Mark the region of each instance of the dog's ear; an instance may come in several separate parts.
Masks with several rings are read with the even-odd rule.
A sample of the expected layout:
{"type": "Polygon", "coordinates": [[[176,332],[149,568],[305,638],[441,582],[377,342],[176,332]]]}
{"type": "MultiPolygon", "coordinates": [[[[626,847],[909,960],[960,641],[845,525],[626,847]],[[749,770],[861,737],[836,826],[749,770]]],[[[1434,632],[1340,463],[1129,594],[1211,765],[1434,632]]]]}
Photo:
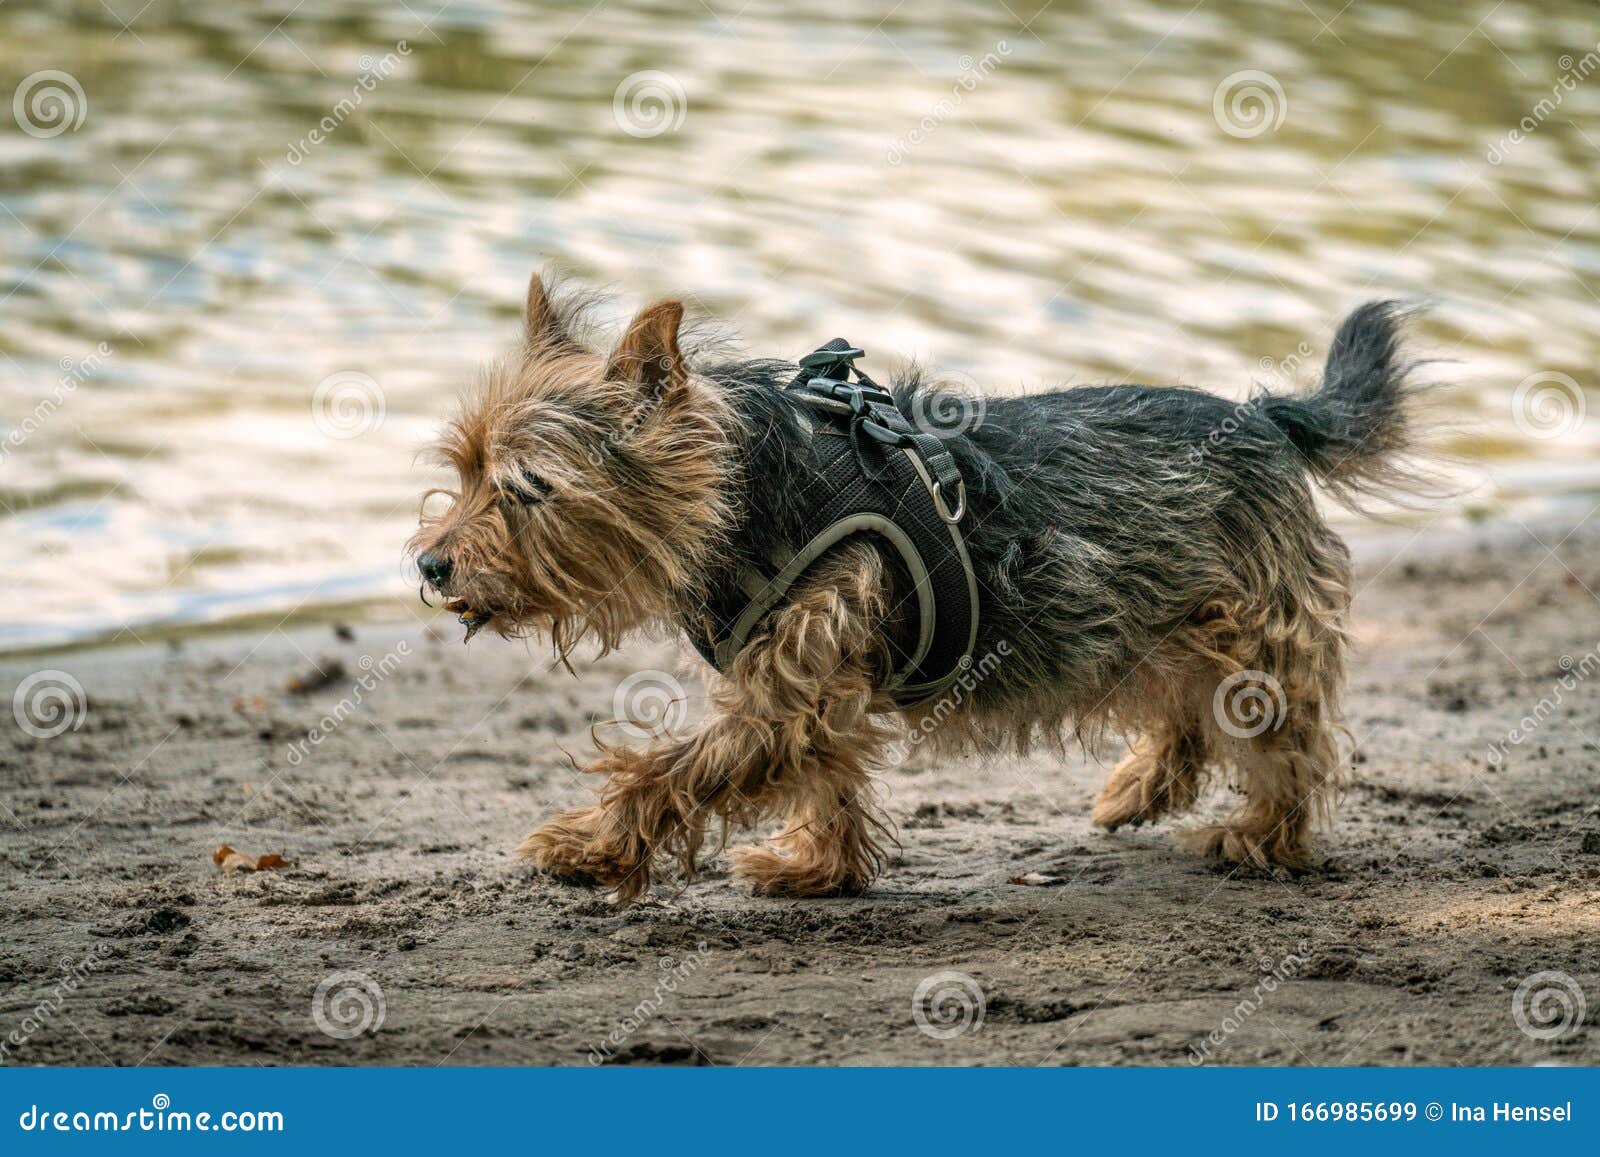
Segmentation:
{"type": "Polygon", "coordinates": [[[688,374],[680,348],[678,335],[683,316],[682,302],[662,301],[647,307],[635,317],[611,354],[606,367],[607,380],[637,384],[650,394],[660,396],[678,390],[687,382],[688,374]]]}
{"type": "Polygon", "coordinates": [[[535,272],[530,279],[526,296],[524,324],[526,338],[530,345],[538,349],[553,350],[570,350],[580,348],[568,332],[557,310],[551,301],[545,286],[539,274],[535,272]]]}

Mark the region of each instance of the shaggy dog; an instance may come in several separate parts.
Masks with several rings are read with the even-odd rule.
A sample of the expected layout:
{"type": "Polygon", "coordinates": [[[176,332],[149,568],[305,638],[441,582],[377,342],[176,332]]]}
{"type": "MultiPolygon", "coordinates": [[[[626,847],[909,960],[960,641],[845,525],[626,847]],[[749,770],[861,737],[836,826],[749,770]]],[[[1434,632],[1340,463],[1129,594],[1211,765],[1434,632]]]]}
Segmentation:
{"type": "MultiPolygon", "coordinates": [[[[870,777],[907,733],[946,744],[1014,747],[1120,732],[1132,745],[1094,804],[1093,822],[1110,830],[1188,812],[1213,772],[1226,769],[1245,802],[1227,821],[1180,832],[1183,845],[1231,861],[1300,867],[1342,776],[1337,736],[1352,583],[1347,548],[1317,512],[1313,481],[1346,503],[1407,488],[1414,394],[1398,351],[1400,309],[1376,302],[1356,310],[1336,333],[1319,390],[1303,397],[1262,394],[1240,405],[1194,389],[1128,385],[1061,389],[983,401],[977,419],[940,433],[964,480],[968,507],[959,527],[980,589],[979,666],[939,701],[903,710],[885,691],[895,658],[915,632],[909,574],[874,534],[852,536],[813,563],[723,672],[709,676],[709,712],[693,735],[660,737],[637,749],[603,744],[593,770],[606,776],[597,803],[553,817],[527,837],[519,852],[548,873],[639,897],[662,856],[690,877],[710,827],[741,828],[780,816],[783,828],[767,845],[735,848],[735,874],[762,894],[816,896],[860,893],[882,869],[893,836],[873,804],[870,777]]],[[[610,352],[598,352],[535,276],[528,290],[523,340],[466,401],[438,448],[459,477],[448,512],[425,517],[410,546],[423,577],[473,631],[486,625],[507,636],[549,635],[561,657],[586,637],[607,650],[639,628],[703,628],[708,594],[747,562],[797,543],[796,497],[813,473],[814,442],[787,363],[687,357],[680,345],[681,303],[664,301],[639,312],[610,352]]],[[[893,381],[893,404],[908,417],[976,405],[910,370],[893,381]]]]}

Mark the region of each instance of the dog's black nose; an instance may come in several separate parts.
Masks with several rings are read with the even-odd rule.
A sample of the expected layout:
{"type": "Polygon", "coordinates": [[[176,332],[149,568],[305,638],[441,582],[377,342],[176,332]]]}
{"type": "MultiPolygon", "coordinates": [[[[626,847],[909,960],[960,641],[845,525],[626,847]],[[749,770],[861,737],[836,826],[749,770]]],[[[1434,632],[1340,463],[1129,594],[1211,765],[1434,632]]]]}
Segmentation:
{"type": "Polygon", "coordinates": [[[438,589],[447,583],[451,572],[451,565],[448,559],[426,552],[418,556],[417,562],[420,573],[427,582],[438,589]]]}

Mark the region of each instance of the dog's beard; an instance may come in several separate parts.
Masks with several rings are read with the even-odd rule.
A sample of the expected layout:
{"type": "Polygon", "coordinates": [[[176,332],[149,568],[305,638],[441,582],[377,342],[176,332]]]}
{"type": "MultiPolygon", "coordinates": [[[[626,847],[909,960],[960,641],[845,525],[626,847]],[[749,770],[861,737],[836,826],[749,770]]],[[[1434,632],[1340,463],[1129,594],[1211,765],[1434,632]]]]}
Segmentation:
{"type": "Polygon", "coordinates": [[[458,614],[458,621],[467,629],[463,642],[469,642],[476,633],[494,620],[496,613],[493,609],[475,606],[464,599],[453,599],[445,603],[444,608],[447,612],[458,614]]]}
{"type": "Polygon", "coordinates": [[[480,630],[488,629],[505,639],[550,639],[559,661],[570,669],[569,655],[584,643],[594,643],[602,656],[619,646],[624,636],[649,617],[627,590],[613,590],[590,605],[544,593],[534,595],[505,582],[476,580],[452,585],[437,593],[444,599],[443,610],[456,615],[465,630],[464,642],[470,641],[480,630]]]}

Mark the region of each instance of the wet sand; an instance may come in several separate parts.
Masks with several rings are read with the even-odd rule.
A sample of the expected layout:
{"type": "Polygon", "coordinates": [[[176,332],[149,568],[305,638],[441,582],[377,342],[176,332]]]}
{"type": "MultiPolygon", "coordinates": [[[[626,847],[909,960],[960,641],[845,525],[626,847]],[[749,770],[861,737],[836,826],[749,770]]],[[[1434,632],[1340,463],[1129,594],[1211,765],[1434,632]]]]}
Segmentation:
{"type": "MultiPolygon", "coordinates": [[[[480,636],[464,649],[453,621],[355,624],[346,639],[324,626],[0,662],[5,688],[45,668],[68,672],[85,690],[81,726],[49,738],[0,729],[0,1061],[19,1064],[1192,1064],[1484,1064],[1600,1062],[1600,692],[1589,679],[1600,638],[1600,530],[1568,525],[1371,534],[1359,541],[1358,653],[1346,708],[1355,743],[1355,781],[1307,874],[1221,868],[1172,849],[1166,824],[1110,836],[1088,826],[1089,803],[1118,754],[910,763],[881,777],[904,850],[864,899],[783,902],[750,897],[715,859],[697,883],[620,913],[597,894],[537,878],[509,853],[538,819],[594,790],[567,762],[586,758],[590,721],[610,719],[617,685],[640,669],[680,670],[692,703],[699,683],[674,646],[641,645],[565,674],[536,649],[480,636]],[[218,846],[286,855],[288,870],[224,873],[211,860],[218,846]],[[291,694],[285,680],[321,671],[327,684],[291,694]],[[306,735],[326,715],[336,724],[315,743],[306,735]]],[[[1230,806],[1219,790],[1204,810],[1230,806]]]]}

